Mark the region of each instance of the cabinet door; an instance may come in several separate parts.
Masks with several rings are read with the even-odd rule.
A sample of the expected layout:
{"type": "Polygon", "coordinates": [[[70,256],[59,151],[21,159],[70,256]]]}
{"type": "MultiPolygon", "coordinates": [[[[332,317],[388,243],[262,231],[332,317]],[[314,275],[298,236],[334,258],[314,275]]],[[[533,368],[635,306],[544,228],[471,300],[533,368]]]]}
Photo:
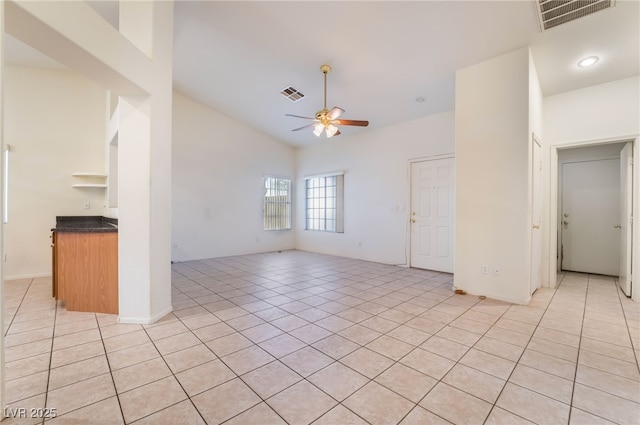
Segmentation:
{"type": "Polygon", "coordinates": [[[58,280],[58,297],[66,302],[66,309],[70,311],[79,311],[118,314],[118,271],[117,248],[117,233],[82,233],[60,232],[56,238],[56,256],[58,280]]]}

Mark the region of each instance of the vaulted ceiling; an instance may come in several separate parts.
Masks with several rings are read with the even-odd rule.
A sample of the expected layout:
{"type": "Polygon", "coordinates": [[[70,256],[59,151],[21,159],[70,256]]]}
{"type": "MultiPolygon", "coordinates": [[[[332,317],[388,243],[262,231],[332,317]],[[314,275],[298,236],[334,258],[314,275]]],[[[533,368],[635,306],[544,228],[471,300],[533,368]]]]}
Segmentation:
{"type": "MultiPolygon", "coordinates": [[[[305,146],[326,141],[315,137],[311,131],[290,131],[308,122],[284,114],[312,116],[322,107],[323,99],[321,64],[330,64],[334,70],[328,75],[328,107],[339,106],[346,110],[342,118],[370,120],[369,128],[343,127],[341,139],[352,134],[453,109],[455,89],[455,71],[513,50],[530,46],[545,96],[640,74],[640,2],[633,0],[617,0],[614,7],[542,32],[539,28],[535,0],[505,1],[270,1],[184,1],[175,2],[174,47],[174,86],[177,90],[214,109],[293,146],[305,146]],[[295,103],[282,96],[279,91],[291,85],[306,95],[295,103]],[[592,68],[577,68],[578,59],[597,54],[601,61],[592,68]]],[[[7,37],[7,63],[39,63],[16,41],[7,37]]],[[[90,2],[96,10],[108,19],[117,21],[117,4],[109,1],[90,2]]]]}

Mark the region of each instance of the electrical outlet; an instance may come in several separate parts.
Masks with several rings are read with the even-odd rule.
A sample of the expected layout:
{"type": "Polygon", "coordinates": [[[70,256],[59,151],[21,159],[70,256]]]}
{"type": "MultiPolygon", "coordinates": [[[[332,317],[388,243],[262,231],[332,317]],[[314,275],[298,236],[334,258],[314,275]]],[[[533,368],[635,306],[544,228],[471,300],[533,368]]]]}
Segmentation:
{"type": "Polygon", "coordinates": [[[482,265],[481,268],[481,273],[484,274],[489,274],[489,265],[482,265]]]}
{"type": "Polygon", "coordinates": [[[84,201],[83,206],[84,209],[90,209],[90,201],[84,201]]]}
{"type": "Polygon", "coordinates": [[[499,276],[501,273],[501,268],[499,266],[495,266],[493,271],[494,275],[499,276]]]}

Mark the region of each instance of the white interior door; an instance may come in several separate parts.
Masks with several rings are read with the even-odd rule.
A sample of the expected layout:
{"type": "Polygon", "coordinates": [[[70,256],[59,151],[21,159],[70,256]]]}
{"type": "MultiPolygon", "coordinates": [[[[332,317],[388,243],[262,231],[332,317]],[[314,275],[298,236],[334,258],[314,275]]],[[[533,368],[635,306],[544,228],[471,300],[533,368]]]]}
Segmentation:
{"type": "Polygon", "coordinates": [[[531,230],[531,258],[530,293],[533,294],[540,286],[541,249],[542,247],[540,226],[542,210],[542,147],[538,141],[534,136],[532,144],[532,164],[531,168],[532,172],[532,199],[531,203],[532,207],[531,230]]]}
{"type": "Polygon", "coordinates": [[[620,165],[618,159],[565,163],[562,167],[562,207],[560,228],[562,232],[562,270],[617,276],[619,272],[619,230],[615,227],[620,218],[620,165]]]}
{"type": "Polygon", "coordinates": [[[631,296],[632,272],[631,266],[632,254],[632,239],[633,213],[632,209],[633,185],[633,166],[632,143],[630,142],[625,145],[620,154],[620,219],[619,223],[620,241],[620,247],[619,278],[618,280],[620,287],[627,296],[631,296]]]}
{"type": "Polygon", "coordinates": [[[410,223],[411,252],[410,263],[411,267],[447,272],[452,273],[454,268],[454,234],[455,200],[454,191],[455,171],[453,158],[440,159],[411,163],[411,208],[410,223]]]}

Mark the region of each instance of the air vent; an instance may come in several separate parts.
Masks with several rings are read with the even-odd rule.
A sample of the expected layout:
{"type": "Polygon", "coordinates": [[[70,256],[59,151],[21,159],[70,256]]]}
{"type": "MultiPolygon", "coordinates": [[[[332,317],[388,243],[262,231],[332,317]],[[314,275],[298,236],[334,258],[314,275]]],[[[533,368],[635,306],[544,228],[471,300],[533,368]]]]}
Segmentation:
{"type": "Polygon", "coordinates": [[[281,91],[280,93],[287,98],[293,102],[295,102],[305,97],[305,94],[304,94],[293,87],[289,86],[281,91]]]}
{"type": "Polygon", "coordinates": [[[544,31],[554,27],[583,17],[602,10],[615,6],[615,0],[535,0],[538,4],[538,16],[542,30],[544,31]]]}

